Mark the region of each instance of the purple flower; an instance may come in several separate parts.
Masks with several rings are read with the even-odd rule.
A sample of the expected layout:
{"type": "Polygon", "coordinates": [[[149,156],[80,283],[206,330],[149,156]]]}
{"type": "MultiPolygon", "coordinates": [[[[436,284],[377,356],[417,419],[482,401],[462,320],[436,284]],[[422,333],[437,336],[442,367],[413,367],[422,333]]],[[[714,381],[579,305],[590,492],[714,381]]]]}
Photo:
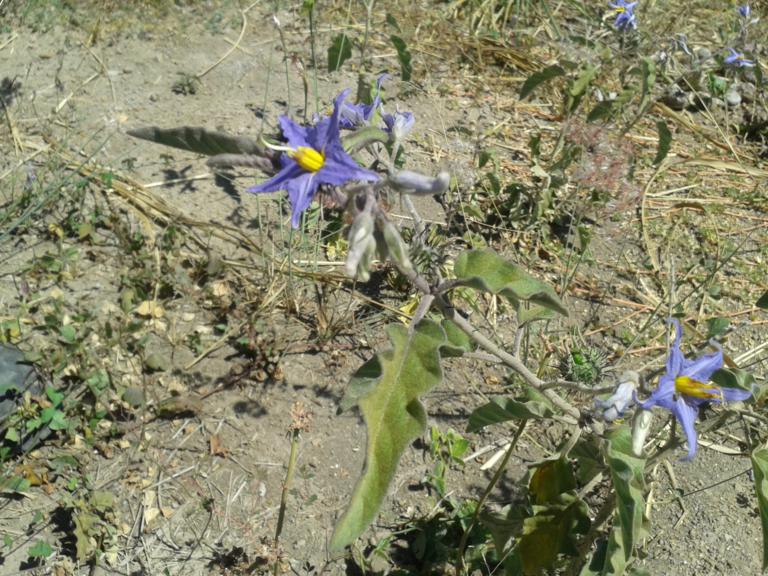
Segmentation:
{"type": "Polygon", "coordinates": [[[633,2],[628,2],[625,0],[617,0],[615,3],[611,2],[609,4],[616,14],[614,25],[619,31],[623,32],[629,29],[636,29],[637,26],[636,17],[634,13],[634,8],[637,4],[637,1],[633,2]]]}
{"type": "Polygon", "coordinates": [[[349,90],[345,90],[335,99],[333,112],[330,117],[321,118],[313,126],[303,127],[284,115],[279,118],[283,134],[287,142],[287,146],[272,147],[285,152],[281,158],[282,169],[272,178],[246,191],[257,193],[287,190],[292,207],[292,226],[297,229],[301,214],[310,204],[320,184],[339,186],[351,180],[376,181],[380,177],[373,172],[362,168],[344,151],[340,138],[340,113],[349,90]]]}
{"type": "Polygon", "coordinates": [[[393,114],[384,114],[383,118],[387,131],[391,133],[396,140],[402,140],[412,130],[415,120],[413,113],[409,112],[402,112],[398,111],[393,114]]]}
{"type": "Polygon", "coordinates": [[[352,129],[363,126],[369,125],[381,103],[380,91],[383,81],[391,77],[386,73],[379,76],[376,85],[376,91],[373,100],[370,104],[358,103],[360,104],[343,103],[340,112],[340,117],[339,126],[343,129],[352,129]]]}
{"type": "Polygon", "coordinates": [[[743,53],[738,52],[732,48],[728,48],[731,54],[724,58],[724,64],[734,65],[740,67],[754,67],[755,63],[752,61],[745,58],[743,53]]]}
{"type": "Polygon", "coordinates": [[[749,4],[744,4],[746,5],[740,6],[738,8],[738,12],[741,17],[745,18],[745,19],[749,17],[750,13],[750,8],[749,4]]]}
{"type": "Polygon", "coordinates": [[[680,349],[682,330],[678,321],[673,319],[671,323],[675,326],[676,337],[669,351],[666,367],[666,373],[662,375],[658,386],[647,401],[638,403],[641,408],[648,409],[654,406],[659,406],[672,412],[686,434],[688,445],[688,454],[686,460],[692,459],[697,450],[697,435],[694,425],[700,406],[708,402],[719,403],[745,400],[753,394],[749,391],[735,388],[724,388],[708,383],[714,373],[723,366],[723,354],[718,345],[718,352],[706,354],[694,360],[686,359],[680,349]]]}

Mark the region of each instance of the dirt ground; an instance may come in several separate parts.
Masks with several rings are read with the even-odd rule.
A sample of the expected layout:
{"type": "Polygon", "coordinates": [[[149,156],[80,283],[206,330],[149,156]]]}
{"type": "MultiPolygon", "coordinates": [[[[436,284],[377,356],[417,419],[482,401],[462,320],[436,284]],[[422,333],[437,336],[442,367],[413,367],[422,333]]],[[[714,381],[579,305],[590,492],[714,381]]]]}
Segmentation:
{"type": "MultiPolygon", "coordinates": [[[[303,87],[296,58],[288,60],[287,80],[280,36],[266,4],[242,14],[234,3],[210,3],[145,12],[119,9],[105,18],[53,6],[0,29],[0,72],[20,85],[0,129],[3,202],[10,203],[24,182],[52,178],[65,190],[62,172],[83,175],[83,164],[113,176],[100,193],[85,197],[81,205],[124,220],[92,235],[90,243],[65,237],[63,244],[78,245],[80,260],[64,273],[40,273],[30,263],[63,245],[51,224],[67,216],[54,189],[47,188],[45,219],[2,241],[0,293],[7,318],[22,306],[21,281],[42,304],[24,309],[30,319],[17,346],[23,350],[48,350],[43,318],[62,308],[89,314],[93,325],[132,326],[131,342],[143,340],[140,354],[93,329],[76,354],[99,358],[117,390],[133,390],[139,397],[130,417],[118,397],[104,403],[113,436],[94,442],[82,437],[46,442],[22,460],[34,469],[63,452],[76,456],[79,482],[114,495],[113,534],[100,543],[109,561],[79,568],[62,551],[75,528],[57,520],[56,510],[74,505],[67,472],[32,487],[25,497],[4,497],[0,504],[0,531],[14,543],[2,549],[0,574],[232,574],[269,557],[290,447],[287,433],[293,404],[300,401],[312,414],[311,429],[302,436],[281,542],[285,569],[294,574],[361,574],[353,561],[328,555],[328,540],[363,464],[366,431],[357,413],[337,413],[349,377],[384,341],[383,325],[397,319],[386,307],[370,306],[369,297],[336,288],[341,268],[306,265],[307,277],[294,277],[279,270],[287,244],[295,261],[309,261],[318,254],[316,236],[292,232],[279,198],[244,193],[259,177],[245,168],[214,174],[201,157],[131,138],[125,130],[142,126],[203,126],[245,136],[274,131],[278,114],[303,109],[303,87]],[[157,315],[121,307],[125,291],[145,267],[173,287],[157,315]],[[40,538],[60,546],[41,568],[29,564],[27,549],[40,538]],[[133,258],[115,240],[123,232],[144,235],[147,259],[133,258]],[[172,227],[184,228],[185,242],[166,249],[163,242],[172,227]],[[233,344],[232,334],[244,335],[250,356],[233,344]],[[312,278],[328,278],[324,292],[316,289],[312,278]]],[[[500,144],[507,171],[522,176],[528,171],[527,142],[532,125],[548,130],[556,120],[546,104],[517,103],[513,93],[500,93],[502,76],[524,78],[526,71],[470,62],[460,54],[431,53],[429,38],[419,45],[413,82],[398,81],[396,54],[373,35],[374,73],[388,70],[395,78],[386,85],[386,104],[413,111],[418,121],[409,147],[408,166],[433,172],[448,166],[457,181],[451,194],[467,194],[478,174],[476,158],[480,142],[500,144]]],[[[652,471],[652,527],[638,565],[652,575],[760,574],[762,542],[749,461],[735,426],[709,438],[692,464],[671,460],[652,471]]],[[[650,201],[647,225],[653,246],[642,245],[634,212],[616,215],[595,228],[592,257],[582,264],[565,299],[575,312],[559,329],[560,344],[576,331],[610,353],[625,350],[635,330],[664,298],[666,287],[656,282],[646,251],[655,247],[664,262],[671,240],[691,250],[677,262],[681,277],[709,249],[705,239],[684,235],[682,228],[703,229],[710,215],[672,206],[665,196],[650,201]]],[[[425,399],[430,425],[462,431],[471,410],[502,389],[504,369],[477,361],[450,360],[445,382],[425,399]]],[[[408,448],[381,515],[359,546],[378,545],[393,529],[430,514],[437,501],[424,482],[435,466],[424,441],[408,448]]],[[[765,340],[765,316],[746,309],[741,267],[761,258],[759,250],[727,262],[717,273],[735,279],[716,300],[694,297],[690,310],[731,315],[734,330],[725,347],[735,355],[765,340]]],[[[765,212],[746,207],[723,190],[723,181],[747,178],[764,189],[766,178],[698,167],[672,174],[658,193],[695,174],[700,195],[723,200],[729,218],[765,228],[765,212]]],[[[450,471],[448,485],[456,498],[478,497],[493,471],[479,469],[486,456],[450,471]]],[[[289,50],[308,63],[309,30],[296,5],[276,12],[289,50]]],[[[621,368],[658,369],[664,364],[661,333],[651,335],[620,359],[621,368]]],[[[530,462],[548,456],[551,444],[541,429],[526,434],[507,474],[521,479],[530,462]]],[[[338,72],[317,72],[318,101],[324,111],[340,89],[357,87],[356,62],[338,72]]],[[[557,284],[566,261],[541,251],[536,273],[557,284]]],[[[445,224],[444,208],[430,197],[418,205],[426,219],[445,224]]],[[[320,54],[339,27],[330,15],[321,21],[317,38],[320,54]]],[[[503,430],[468,435],[474,452],[503,438],[503,430]]],[[[387,287],[371,297],[396,310],[406,301],[387,287]]],[[[718,247],[741,240],[724,225],[719,230],[718,247]]],[[[148,281],[155,297],[165,289],[148,281]]],[[[495,317],[500,334],[507,318],[495,317]]],[[[529,262],[536,254],[511,256],[529,262]]],[[[526,246],[524,238],[506,252],[526,246]]],[[[348,28],[360,33],[357,19],[348,28]]],[[[334,259],[322,250],[320,261],[334,259]]],[[[652,146],[638,137],[637,147],[652,146]]]]}

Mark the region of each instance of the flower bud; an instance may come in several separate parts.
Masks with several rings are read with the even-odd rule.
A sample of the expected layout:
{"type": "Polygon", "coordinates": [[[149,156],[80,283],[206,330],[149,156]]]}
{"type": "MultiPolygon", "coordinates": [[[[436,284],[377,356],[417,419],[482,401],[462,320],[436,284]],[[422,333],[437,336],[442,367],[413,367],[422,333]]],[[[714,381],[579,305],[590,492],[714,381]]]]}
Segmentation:
{"type": "Polygon", "coordinates": [[[635,414],[632,426],[632,450],[636,457],[642,457],[645,443],[650,430],[653,419],[653,413],[649,410],[639,409],[635,414]]]}
{"type": "Polygon", "coordinates": [[[634,403],[635,392],[639,381],[639,375],[633,371],[626,371],[621,375],[620,382],[613,395],[605,400],[596,400],[595,405],[604,410],[603,417],[607,422],[611,422],[622,416],[628,407],[634,403]]]}
{"type": "Polygon", "coordinates": [[[389,175],[389,183],[401,192],[419,195],[431,195],[442,194],[447,190],[450,180],[450,174],[445,171],[441,172],[434,178],[419,173],[406,170],[403,170],[389,175]]]}
{"type": "Polygon", "coordinates": [[[387,252],[388,257],[395,263],[402,272],[411,273],[414,269],[409,257],[407,247],[396,227],[391,222],[384,222],[382,233],[384,242],[387,252]]]}
{"type": "Polygon", "coordinates": [[[369,278],[368,269],[376,244],[373,237],[374,221],[370,213],[365,211],[358,214],[353,222],[348,235],[349,250],[345,267],[347,275],[351,277],[357,277],[364,281],[369,278]]]}

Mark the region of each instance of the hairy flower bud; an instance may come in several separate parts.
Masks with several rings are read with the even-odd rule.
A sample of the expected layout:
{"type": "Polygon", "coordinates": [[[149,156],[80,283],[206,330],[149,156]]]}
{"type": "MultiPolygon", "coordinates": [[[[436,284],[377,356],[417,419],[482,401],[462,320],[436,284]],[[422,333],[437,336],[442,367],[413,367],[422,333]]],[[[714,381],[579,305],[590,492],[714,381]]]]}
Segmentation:
{"type": "Polygon", "coordinates": [[[419,173],[406,170],[403,170],[389,175],[389,183],[399,191],[417,195],[431,195],[442,194],[447,190],[450,180],[450,174],[445,171],[441,172],[434,178],[419,173]]]}
{"type": "Polygon", "coordinates": [[[388,256],[398,267],[403,272],[415,272],[408,254],[408,249],[397,229],[391,222],[384,222],[382,232],[384,243],[388,256]]]}
{"type": "Polygon", "coordinates": [[[635,455],[642,458],[644,445],[650,430],[653,419],[653,413],[649,410],[639,409],[635,414],[632,425],[632,450],[635,455]]]}
{"type": "Polygon", "coordinates": [[[357,277],[366,282],[369,277],[368,270],[372,256],[376,246],[375,239],[373,238],[374,220],[370,213],[365,211],[358,214],[355,218],[350,228],[348,236],[349,250],[345,267],[347,275],[351,277],[357,277]]]}
{"type": "Polygon", "coordinates": [[[595,403],[599,408],[604,409],[603,417],[606,421],[611,422],[622,416],[628,407],[634,403],[634,399],[636,388],[639,382],[639,375],[633,371],[626,371],[621,375],[620,382],[615,391],[607,400],[596,400],[595,403]]]}

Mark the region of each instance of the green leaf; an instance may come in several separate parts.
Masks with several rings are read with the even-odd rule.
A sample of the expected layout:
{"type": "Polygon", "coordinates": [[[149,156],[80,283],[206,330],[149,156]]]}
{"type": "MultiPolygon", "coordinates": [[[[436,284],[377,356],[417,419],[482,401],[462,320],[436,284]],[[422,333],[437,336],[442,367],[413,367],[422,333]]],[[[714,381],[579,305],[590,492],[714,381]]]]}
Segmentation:
{"type": "Polygon", "coordinates": [[[385,18],[386,24],[394,28],[397,32],[401,32],[401,31],[400,27],[395,18],[392,14],[388,13],[387,13],[385,18]]]}
{"type": "Polygon", "coordinates": [[[71,325],[65,325],[60,328],[59,332],[61,341],[67,344],[71,344],[76,341],[77,333],[75,327],[71,325]]]}
{"type": "Polygon", "coordinates": [[[333,72],[339,70],[345,61],[352,57],[352,45],[351,41],[347,35],[342,33],[336,36],[333,40],[331,45],[328,49],[327,55],[328,59],[328,71],[333,72]]]}
{"type": "Polygon", "coordinates": [[[441,326],[429,320],[423,320],[410,333],[405,326],[391,325],[388,331],[393,348],[378,354],[381,375],[373,389],[359,399],[359,404],[367,426],[367,442],[365,470],[358,482],[348,507],[336,526],[331,541],[331,549],[338,550],[352,543],[367,527],[375,517],[385,496],[403,452],[409,443],[422,434],[426,424],[426,415],[419,398],[442,380],[439,349],[446,344],[446,336],[441,326]]]}
{"type": "Polygon", "coordinates": [[[565,458],[559,458],[552,460],[547,460],[537,466],[531,477],[529,484],[529,492],[532,497],[534,504],[541,505],[556,502],[559,495],[563,493],[576,488],[576,483],[570,463],[565,458]]]}
{"type": "Polygon", "coordinates": [[[641,110],[645,108],[649,102],[652,96],[653,85],[654,85],[656,78],[655,64],[651,58],[642,58],[641,65],[642,89],[640,107],[641,110]]]}
{"type": "Polygon", "coordinates": [[[568,312],[553,289],[546,284],[534,278],[517,265],[507,261],[491,250],[470,250],[460,254],[454,265],[454,272],[457,278],[462,281],[462,285],[504,296],[513,304],[519,313],[521,309],[520,301],[529,301],[567,316],[568,312]]]}
{"type": "Polygon", "coordinates": [[[6,478],[0,478],[0,493],[17,494],[24,494],[31,486],[31,482],[22,476],[13,476],[6,478]]]}
{"type": "Polygon", "coordinates": [[[18,430],[13,427],[9,427],[6,431],[4,439],[7,441],[15,443],[19,443],[19,437],[18,430]]]}
{"type": "Polygon", "coordinates": [[[657,131],[659,135],[659,140],[657,149],[657,153],[653,161],[653,164],[658,165],[666,158],[671,147],[672,135],[665,121],[660,120],[656,122],[657,131]]]}
{"type": "Polygon", "coordinates": [[[583,501],[573,494],[566,493],[560,495],[554,503],[544,506],[534,506],[534,515],[524,520],[523,532],[515,551],[521,560],[523,574],[532,576],[540,574],[543,569],[551,568],[560,554],[574,555],[578,553],[576,536],[586,534],[590,528],[589,509],[583,501]]]}
{"type": "Polygon", "coordinates": [[[751,455],[751,459],[754,475],[754,479],[762,528],[763,538],[763,572],[768,568],[768,449],[764,448],[756,448],[751,455]]]}
{"type": "Polygon", "coordinates": [[[264,156],[266,152],[257,141],[243,136],[235,136],[198,127],[182,127],[166,129],[152,126],[129,130],[126,132],[131,136],[167,146],[190,151],[209,156],[224,154],[250,154],[264,156]]]}
{"type": "Polygon", "coordinates": [[[45,391],[48,398],[51,402],[54,407],[58,407],[62,402],[64,398],[63,393],[57,392],[52,386],[48,386],[45,391]]]}
{"type": "Polygon", "coordinates": [[[524,507],[516,505],[507,505],[498,512],[491,509],[485,508],[481,512],[479,518],[482,525],[490,532],[494,542],[498,556],[502,557],[510,541],[521,532],[524,519],[524,507]]]}
{"type": "Polygon", "coordinates": [[[636,544],[645,536],[645,527],[644,470],[645,460],[634,455],[632,448],[632,440],[630,427],[626,425],[607,433],[608,444],[606,457],[616,497],[618,525],[621,530],[621,544],[624,550],[625,560],[629,560],[636,544]]]}
{"type": "Polygon", "coordinates": [[[594,122],[601,119],[608,117],[611,113],[613,109],[614,102],[611,100],[605,100],[600,102],[594,106],[587,116],[587,122],[594,122]]]}
{"type": "Polygon", "coordinates": [[[569,96],[567,106],[567,111],[574,111],[587,91],[591,83],[597,75],[598,70],[599,69],[589,64],[572,83],[569,89],[569,96]]]}
{"type": "Polygon", "coordinates": [[[493,397],[490,402],[474,410],[470,416],[467,427],[467,432],[475,432],[489,425],[496,424],[513,420],[541,418],[546,418],[554,414],[550,403],[535,390],[528,388],[528,398],[515,399],[499,396],[493,397]]]}
{"type": "Polygon", "coordinates": [[[381,379],[382,371],[382,366],[378,354],[363,364],[351,377],[339,407],[339,412],[343,412],[357,405],[361,399],[370,393],[376,386],[381,379]]]}
{"type": "Polygon", "coordinates": [[[744,370],[737,368],[721,368],[714,373],[711,378],[712,382],[721,387],[732,388],[736,388],[744,390],[753,391],[755,387],[755,380],[752,374],[744,370]]]}
{"type": "Polygon", "coordinates": [[[717,337],[721,335],[726,332],[730,325],[730,321],[726,318],[719,317],[709,318],[706,322],[707,326],[707,339],[712,339],[717,337]]]}
{"type": "Polygon", "coordinates": [[[412,57],[410,51],[409,51],[405,42],[401,37],[391,34],[390,39],[396,50],[401,69],[401,79],[404,81],[410,81],[412,73],[412,62],[411,64],[412,57]]]}
{"type": "Polygon", "coordinates": [[[53,553],[53,549],[48,543],[43,540],[38,540],[33,546],[29,548],[27,552],[29,558],[46,558],[53,553]]]}
{"type": "Polygon", "coordinates": [[[565,70],[557,65],[553,65],[533,74],[527,78],[522,87],[520,93],[520,99],[524,99],[529,95],[540,85],[557,77],[565,75],[565,70]]]}
{"type": "Polygon", "coordinates": [[[622,544],[621,530],[618,526],[614,526],[607,540],[600,542],[589,563],[584,566],[580,573],[580,576],[618,576],[623,575],[627,564],[625,551],[622,544]]]}
{"type": "Polygon", "coordinates": [[[767,291],[757,300],[756,305],[757,307],[768,310],[768,291],[767,291]]]}
{"type": "Polygon", "coordinates": [[[372,126],[368,126],[346,134],[341,140],[344,149],[347,153],[352,154],[363,149],[370,144],[377,142],[384,144],[389,143],[390,136],[382,130],[372,126]]]}
{"type": "Polygon", "coordinates": [[[442,357],[459,357],[468,352],[470,352],[476,347],[468,334],[462,330],[452,321],[448,319],[442,319],[441,324],[448,340],[447,344],[441,348],[440,352],[442,357]]]}

